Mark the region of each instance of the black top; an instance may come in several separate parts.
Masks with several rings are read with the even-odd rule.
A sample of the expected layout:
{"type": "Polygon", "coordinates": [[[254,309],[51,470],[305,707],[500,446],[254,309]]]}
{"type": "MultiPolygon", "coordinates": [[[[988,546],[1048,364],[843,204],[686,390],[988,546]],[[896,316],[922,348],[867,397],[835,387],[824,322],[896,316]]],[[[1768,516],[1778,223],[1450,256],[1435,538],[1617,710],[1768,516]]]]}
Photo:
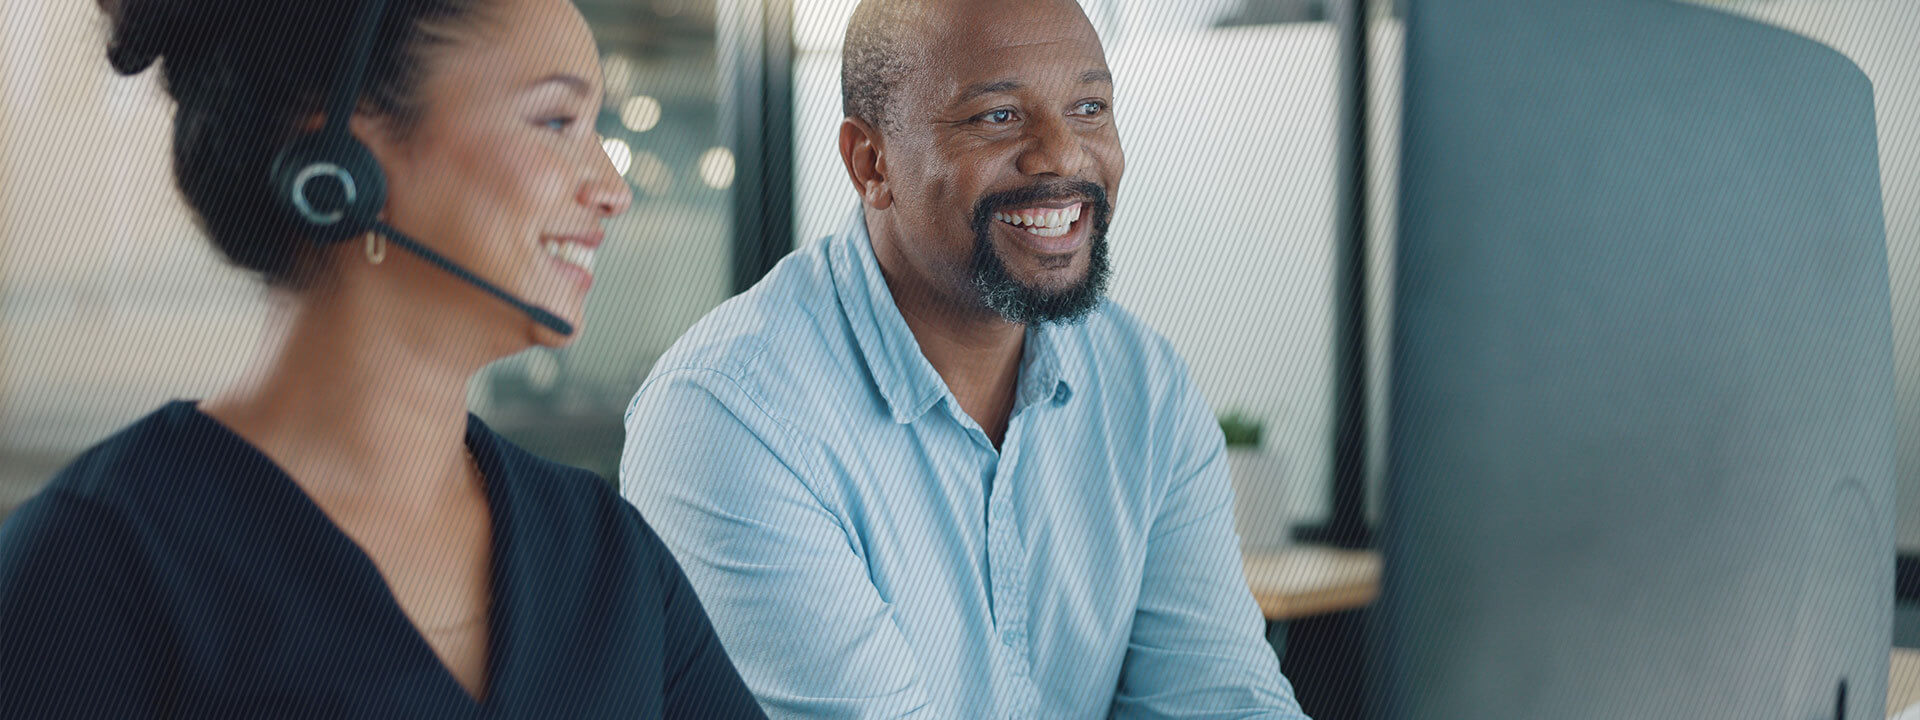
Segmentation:
{"type": "Polygon", "coordinates": [[[465,441],[484,474],[494,536],[486,701],[478,704],[455,680],[399,607],[370,558],[270,459],[187,401],[167,405],[84,454],[0,527],[0,717],[545,717],[700,718],[763,717],[712,631],[708,618],[668,550],[632,507],[590,473],[547,462],[511,445],[470,415],[465,441]]]}

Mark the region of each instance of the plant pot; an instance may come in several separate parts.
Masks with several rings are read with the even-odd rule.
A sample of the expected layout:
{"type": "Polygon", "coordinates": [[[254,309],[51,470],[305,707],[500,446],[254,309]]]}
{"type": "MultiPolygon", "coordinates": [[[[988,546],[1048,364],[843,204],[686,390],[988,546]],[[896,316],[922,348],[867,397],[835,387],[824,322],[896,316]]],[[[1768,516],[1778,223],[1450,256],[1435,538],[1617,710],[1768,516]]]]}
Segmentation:
{"type": "Polygon", "coordinates": [[[1228,447],[1228,458],[1234,495],[1234,517],[1242,548],[1251,549],[1277,548],[1288,544],[1296,510],[1287,494],[1285,457],[1258,447],[1228,447]]]}

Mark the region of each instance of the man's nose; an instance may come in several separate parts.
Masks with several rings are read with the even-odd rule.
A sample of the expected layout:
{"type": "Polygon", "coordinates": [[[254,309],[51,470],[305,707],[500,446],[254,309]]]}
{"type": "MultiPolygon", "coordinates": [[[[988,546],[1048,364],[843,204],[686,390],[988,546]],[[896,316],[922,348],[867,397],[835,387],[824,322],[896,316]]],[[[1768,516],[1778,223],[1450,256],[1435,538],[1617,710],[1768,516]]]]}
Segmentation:
{"type": "Polygon", "coordinates": [[[1017,160],[1017,169],[1024,175],[1041,175],[1050,174],[1065,177],[1077,176],[1089,163],[1089,155],[1082,140],[1071,128],[1067,119],[1059,117],[1041,119],[1031,125],[1028,145],[1017,160]]]}

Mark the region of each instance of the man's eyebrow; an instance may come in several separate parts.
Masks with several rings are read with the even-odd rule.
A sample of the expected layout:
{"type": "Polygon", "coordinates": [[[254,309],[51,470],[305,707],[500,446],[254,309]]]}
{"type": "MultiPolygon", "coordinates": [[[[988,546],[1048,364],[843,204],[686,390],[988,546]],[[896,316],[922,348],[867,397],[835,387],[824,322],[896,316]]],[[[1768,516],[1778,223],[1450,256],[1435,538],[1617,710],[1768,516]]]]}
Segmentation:
{"type": "Polygon", "coordinates": [[[529,83],[524,87],[529,90],[551,83],[555,83],[565,86],[577,95],[584,97],[591,94],[591,84],[588,80],[576,75],[565,73],[555,73],[529,83]]]}
{"type": "Polygon", "coordinates": [[[1019,89],[1024,86],[1020,82],[1013,80],[999,80],[979,83],[969,86],[961,93],[957,101],[963,103],[983,95],[1007,92],[1019,89]]]}
{"type": "MultiPolygon", "coordinates": [[[[963,103],[983,95],[1014,91],[1025,87],[1019,81],[1008,79],[980,82],[969,86],[962,91],[956,102],[963,103]]],[[[1095,68],[1084,72],[1080,77],[1081,84],[1094,84],[1103,83],[1112,85],[1112,73],[1105,69],[1095,68]]]]}

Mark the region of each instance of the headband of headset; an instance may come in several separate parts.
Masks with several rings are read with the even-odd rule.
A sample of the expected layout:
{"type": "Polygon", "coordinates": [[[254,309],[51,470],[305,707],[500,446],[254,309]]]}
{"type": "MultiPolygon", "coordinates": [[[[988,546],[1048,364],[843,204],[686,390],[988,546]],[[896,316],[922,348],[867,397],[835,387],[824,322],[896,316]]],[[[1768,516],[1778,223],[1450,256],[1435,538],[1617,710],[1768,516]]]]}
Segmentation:
{"type": "Polygon", "coordinates": [[[368,149],[351,135],[348,124],[356,108],[379,24],[387,3],[383,0],[368,0],[360,4],[349,27],[349,43],[334,70],[326,105],[324,128],[290,143],[275,159],[272,178],[280,201],[306,234],[315,241],[324,244],[341,241],[372,230],[385,200],[385,175],[368,149]]]}

